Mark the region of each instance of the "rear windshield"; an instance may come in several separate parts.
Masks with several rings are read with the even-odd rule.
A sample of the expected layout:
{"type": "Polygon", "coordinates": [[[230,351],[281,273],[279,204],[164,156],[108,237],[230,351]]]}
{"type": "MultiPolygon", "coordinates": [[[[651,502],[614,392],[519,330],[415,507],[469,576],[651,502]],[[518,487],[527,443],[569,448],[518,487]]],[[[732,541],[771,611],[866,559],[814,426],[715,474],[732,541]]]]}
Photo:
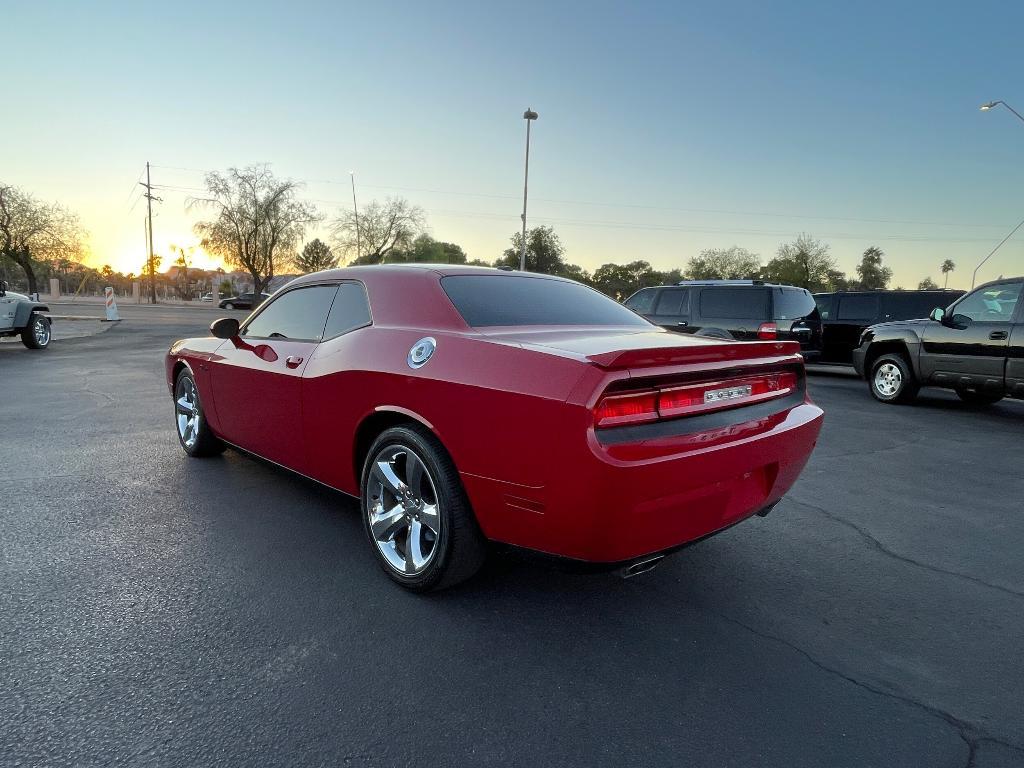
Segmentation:
{"type": "Polygon", "coordinates": [[[774,293],[774,320],[791,320],[800,319],[812,315],[817,307],[813,297],[808,291],[801,289],[781,289],[774,293]]]}
{"type": "Polygon", "coordinates": [[[650,327],[650,323],[615,301],[598,292],[577,283],[539,277],[497,274],[493,275],[461,275],[444,277],[441,282],[443,288],[468,325],[473,327],[541,325],[588,326],[594,325],[650,327]]]}
{"type": "Polygon", "coordinates": [[[702,289],[700,299],[700,316],[705,319],[745,319],[762,321],[767,319],[767,291],[760,288],[724,288],[715,287],[702,289]]]}

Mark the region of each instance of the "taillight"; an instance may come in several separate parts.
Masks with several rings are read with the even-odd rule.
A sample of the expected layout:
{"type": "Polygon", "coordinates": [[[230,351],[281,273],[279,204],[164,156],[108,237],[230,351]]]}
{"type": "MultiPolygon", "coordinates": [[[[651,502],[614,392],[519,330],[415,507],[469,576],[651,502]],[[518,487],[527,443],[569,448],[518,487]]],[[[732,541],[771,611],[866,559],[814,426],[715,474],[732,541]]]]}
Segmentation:
{"type": "Polygon", "coordinates": [[[659,416],[657,409],[658,391],[649,391],[638,393],[609,396],[602,399],[595,408],[595,426],[604,427],[640,423],[657,420],[659,416]]]}
{"type": "Polygon", "coordinates": [[[777,337],[778,328],[776,322],[765,322],[760,324],[757,333],[758,339],[765,340],[775,340],[777,337]]]}
{"type": "Polygon", "coordinates": [[[798,381],[795,372],[785,371],[722,380],[604,397],[598,403],[594,410],[596,427],[607,427],[641,423],[748,405],[785,396],[797,389],[798,381]]]}

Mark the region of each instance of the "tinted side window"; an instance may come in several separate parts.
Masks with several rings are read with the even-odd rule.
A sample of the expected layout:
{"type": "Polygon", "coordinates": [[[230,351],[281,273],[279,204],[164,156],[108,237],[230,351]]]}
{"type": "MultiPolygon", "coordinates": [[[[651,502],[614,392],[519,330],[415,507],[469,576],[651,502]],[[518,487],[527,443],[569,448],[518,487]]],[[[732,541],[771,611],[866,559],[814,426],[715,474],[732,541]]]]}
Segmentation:
{"type": "Polygon", "coordinates": [[[815,300],[809,292],[803,289],[773,289],[774,309],[774,320],[793,320],[807,317],[813,314],[816,308],[815,300]]]}
{"type": "Polygon", "coordinates": [[[840,297],[838,301],[837,320],[861,320],[866,321],[873,320],[879,315],[879,297],[875,295],[849,295],[840,297]]]}
{"type": "Polygon", "coordinates": [[[335,285],[294,289],[282,294],[267,304],[248,324],[242,334],[243,336],[267,338],[282,338],[308,340],[319,340],[323,337],[324,328],[330,308],[338,289],[335,285]]]}
{"type": "Polygon", "coordinates": [[[658,294],[657,289],[648,288],[639,291],[628,298],[624,303],[626,307],[640,314],[650,314],[653,308],[654,301],[658,294]]]}
{"type": "Polygon", "coordinates": [[[700,295],[700,316],[705,319],[739,319],[764,320],[768,318],[767,291],[760,289],[726,288],[702,288],[700,295]]]}
{"type": "Polygon", "coordinates": [[[668,289],[662,291],[654,314],[659,315],[684,316],[689,314],[689,290],[685,289],[668,289]]]}
{"type": "Polygon", "coordinates": [[[835,297],[831,295],[821,295],[814,297],[815,302],[822,320],[826,320],[831,319],[833,306],[835,301],[835,297]]]}
{"type": "Polygon", "coordinates": [[[323,338],[329,338],[370,324],[370,314],[366,294],[362,285],[357,283],[343,283],[339,286],[328,316],[323,338]]]}
{"type": "Polygon", "coordinates": [[[476,275],[455,275],[442,278],[441,285],[467,324],[474,327],[539,325],[572,326],[586,325],[603,326],[634,326],[650,328],[651,324],[619,303],[596,291],[578,283],[548,278],[499,273],[476,275]]]}
{"type": "Polygon", "coordinates": [[[947,306],[950,302],[944,294],[931,293],[931,294],[894,292],[884,295],[883,300],[885,319],[890,320],[900,320],[919,319],[928,317],[933,309],[947,306]]]}

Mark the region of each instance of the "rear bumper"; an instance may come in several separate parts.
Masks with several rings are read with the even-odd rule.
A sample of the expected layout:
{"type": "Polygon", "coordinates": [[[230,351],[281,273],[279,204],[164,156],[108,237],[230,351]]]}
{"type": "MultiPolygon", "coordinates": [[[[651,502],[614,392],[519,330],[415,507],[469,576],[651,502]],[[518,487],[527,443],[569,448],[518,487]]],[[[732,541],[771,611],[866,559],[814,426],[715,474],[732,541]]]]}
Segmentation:
{"type": "Polygon", "coordinates": [[[603,445],[591,433],[584,456],[566,455],[562,466],[554,468],[548,485],[536,489],[473,476],[462,476],[485,534],[492,539],[582,561],[616,563],[675,548],[725,529],[778,501],[795,482],[812,452],[823,421],[823,411],[806,401],[780,414],[686,437],[685,450],[679,450],[679,438],[664,444],[676,445],[675,452],[666,454],[657,440],[625,445],[603,445]]]}

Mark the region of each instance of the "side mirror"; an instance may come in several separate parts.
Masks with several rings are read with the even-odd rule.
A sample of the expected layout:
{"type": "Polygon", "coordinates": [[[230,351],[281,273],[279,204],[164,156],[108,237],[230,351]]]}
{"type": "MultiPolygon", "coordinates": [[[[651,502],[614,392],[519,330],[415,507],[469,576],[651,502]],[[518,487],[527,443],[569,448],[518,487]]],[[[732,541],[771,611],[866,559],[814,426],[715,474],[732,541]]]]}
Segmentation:
{"type": "Polygon", "coordinates": [[[945,317],[945,310],[942,308],[936,308],[930,312],[929,319],[942,323],[945,317]]]}
{"type": "Polygon", "coordinates": [[[214,337],[222,339],[232,339],[238,337],[240,325],[236,318],[221,318],[211,323],[210,330],[214,337]]]}

